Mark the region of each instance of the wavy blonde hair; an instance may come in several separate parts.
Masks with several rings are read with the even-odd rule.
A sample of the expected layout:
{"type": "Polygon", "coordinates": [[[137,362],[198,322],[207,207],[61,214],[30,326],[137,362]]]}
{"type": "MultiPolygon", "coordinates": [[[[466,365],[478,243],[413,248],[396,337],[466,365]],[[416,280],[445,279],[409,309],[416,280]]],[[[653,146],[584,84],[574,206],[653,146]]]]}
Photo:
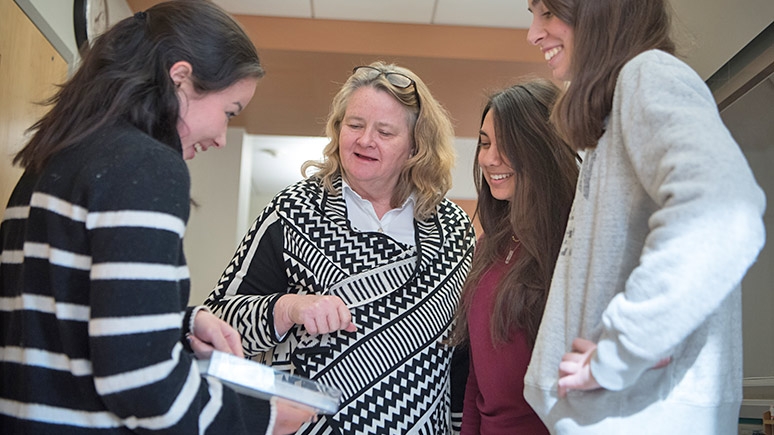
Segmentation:
{"type": "Polygon", "coordinates": [[[411,155],[402,168],[391,202],[392,207],[399,207],[413,193],[416,199],[414,215],[416,219],[423,220],[434,214],[437,206],[441,202],[452,185],[451,171],[456,157],[453,144],[454,132],[448,113],[432,95],[423,81],[409,69],[379,61],[367,65],[384,73],[377,76],[359,71],[349,77],[333,100],[326,127],[326,135],[331,139],[323,151],[323,159],[319,161],[311,160],[304,163],[301,170],[305,176],[310,168],[318,169],[312,176],[319,178],[329,192],[336,193],[332,180],[345,173],[339,154],[339,136],[348,104],[353,93],[359,88],[368,86],[388,93],[404,106],[413,132],[412,149],[411,155]],[[396,87],[388,81],[385,74],[390,72],[399,73],[412,79],[415,85],[404,88],[396,87]]]}

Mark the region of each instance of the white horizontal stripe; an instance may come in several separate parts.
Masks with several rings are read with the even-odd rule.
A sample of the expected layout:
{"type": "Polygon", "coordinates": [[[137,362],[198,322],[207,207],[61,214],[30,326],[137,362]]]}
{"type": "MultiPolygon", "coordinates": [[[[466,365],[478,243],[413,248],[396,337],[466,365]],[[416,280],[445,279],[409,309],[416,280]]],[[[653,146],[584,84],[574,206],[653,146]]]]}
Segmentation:
{"type": "Polygon", "coordinates": [[[47,259],[52,264],[82,270],[89,270],[91,266],[91,257],[70,252],[50,247],[48,244],[27,242],[24,246],[24,252],[25,256],[34,258],[47,259]]]}
{"type": "Polygon", "coordinates": [[[93,212],[88,214],[86,221],[86,225],[87,229],[118,227],[138,227],[151,228],[165,230],[175,233],[182,238],[185,231],[185,223],[180,219],[174,216],[160,212],[144,211],[116,211],[112,212],[93,212]]]}
{"type": "Polygon", "coordinates": [[[52,370],[62,371],[71,373],[76,376],[87,376],[92,374],[92,366],[91,361],[84,359],[71,359],[65,354],[55,353],[37,349],[14,347],[0,348],[0,355],[3,361],[40,367],[52,370]]]}
{"type": "MultiPolygon", "coordinates": [[[[217,416],[222,406],[223,384],[219,382],[214,382],[210,381],[208,383],[210,399],[204,407],[199,416],[199,427],[200,433],[204,433],[209,427],[217,416]]],[[[267,433],[272,429],[271,427],[267,428],[267,433]]]]}
{"type": "Polygon", "coordinates": [[[183,350],[182,344],[178,341],[172,351],[172,359],[163,361],[153,365],[130,371],[110,376],[94,378],[96,390],[101,395],[115,394],[120,392],[138,388],[155,383],[167,378],[172,372],[179,362],[180,355],[183,350]]]}
{"type": "Polygon", "coordinates": [[[18,206],[14,207],[8,207],[5,211],[3,220],[20,219],[26,219],[29,215],[29,206],[18,206]]]}
{"type": "Polygon", "coordinates": [[[91,272],[91,278],[94,280],[108,280],[113,279],[140,280],[178,281],[189,278],[189,271],[187,266],[176,266],[146,263],[101,263],[93,265],[91,272]]]}
{"type": "MultiPolygon", "coordinates": [[[[141,419],[132,418],[124,420],[127,427],[134,429],[138,427],[142,427],[151,430],[160,430],[165,429],[179,422],[191,406],[191,404],[196,397],[201,381],[199,373],[194,364],[191,364],[191,368],[183,388],[166,414],[160,416],[141,419]]],[[[200,429],[200,434],[204,432],[200,429]]]]}
{"type": "Polygon", "coordinates": [[[0,262],[7,264],[23,264],[24,255],[23,251],[19,250],[7,250],[9,251],[4,250],[0,256],[0,262]]]}
{"type": "Polygon", "coordinates": [[[89,321],[90,310],[89,306],[80,305],[55,301],[54,297],[28,294],[24,294],[20,296],[9,298],[0,298],[0,311],[27,310],[55,314],[58,319],[66,320],[85,321],[89,321]]]}
{"type": "Polygon", "coordinates": [[[34,192],[31,198],[30,206],[35,207],[42,208],[80,222],[85,222],[87,211],[85,208],[75,205],[51,195],[38,192],[34,192]]]}
{"type": "MultiPolygon", "coordinates": [[[[99,428],[109,428],[125,426],[131,429],[144,428],[151,430],[160,430],[168,428],[179,422],[188,410],[196,396],[201,382],[201,378],[193,363],[182,390],[178,395],[169,410],[163,415],[141,419],[132,417],[122,420],[108,411],[98,412],[88,412],[70,409],[37,404],[29,404],[0,398],[0,413],[14,416],[19,418],[55,424],[61,424],[80,427],[99,428]]],[[[177,345],[175,354],[179,356],[182,350],[182,345],[177,345]]]]}
{"type": "Polygon", "coordinates": [[[172,329],[180,329],[182,324],[182,316],[178,313],[170,313],[172,314],[149,315],[125,317],[117,317],[94,319],[91,320],[89,326],[89,334],[93,336],[106,336],[136,334],[167,330],[172,329]]]}
{"type": "MultiPolygon", "coordinates": [[[[192,402],[196,399],[202,380],[201,376],[195,364],[191,364],[186,381],[181,391],[165,416],[165,420],[168,422],[167,425],[177,423],[186,413],[191,406],[192,402]]],[[[200,427],[200,434],[205,432],[200,427]]]]}
{"type": "Polygon", "coordinates": [[[108,411],[96,412],[88,412],[65,408],[36,404],[31,404],[10,400],[0,398],[0,412],[17,418],[53,424],[60,424],[80,427],[99,428],[111,428],[123,426],[118,417],[108,411]]]}
{"type": "Polygon", "coordinates": [[[56,302],[56,315],[58,319],[67,320],[88,321],[90,317],[90,306],[87,306],[61,302],[56,302]]]}

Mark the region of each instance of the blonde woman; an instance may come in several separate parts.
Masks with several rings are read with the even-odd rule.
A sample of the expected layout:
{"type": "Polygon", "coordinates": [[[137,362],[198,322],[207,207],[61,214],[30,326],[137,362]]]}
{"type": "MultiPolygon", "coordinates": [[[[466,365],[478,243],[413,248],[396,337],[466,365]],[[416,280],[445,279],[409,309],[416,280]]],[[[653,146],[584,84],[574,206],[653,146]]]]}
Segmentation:
{"type": "Polygon", "coordinates": [[[247,357],[340,388],[344,393],[340,411],[302,427],[299,433],[396,434],[449,434],[452,349],[445,344],[473,250],[474,236],[468,231],[469,219],[459,207],[443,197],[451,185],[451,169],[453,162],[453,132],[448,116],[419,77],[406,68],[379,62],[357,67],[335,97],[327,125],[329,142],[322,162],[309,162],[305,168],[316,168],[314,174],[279,193],[257,219],[205,304],[240,332],[247,357]]]}

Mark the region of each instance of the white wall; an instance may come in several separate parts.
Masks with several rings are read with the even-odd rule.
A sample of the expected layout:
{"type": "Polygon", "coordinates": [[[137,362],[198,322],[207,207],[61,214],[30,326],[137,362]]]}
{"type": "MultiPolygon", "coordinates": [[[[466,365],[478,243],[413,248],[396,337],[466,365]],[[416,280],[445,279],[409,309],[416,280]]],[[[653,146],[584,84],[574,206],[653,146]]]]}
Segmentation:
{"type": "Polygon", "coordinates": [[[742,283],[745,399],[741,412],[742,417],[759,418],[769,405],[774,403],[774,233],[774,208],[771,201],[774,195],[774,147],[774,73],[767,79],[762,81],[754,88],[725,109],[721,114],[724,122],[740,145],[760,186],[764,189],[768,199],[768,206],[764,216],[764,223],[767,230],[767,242],[754,265],[750,269],[742,283]]]}
{"type": "MultiPolygon", "coordinates": [[[[73,0],[14,0],[31,20],[40,30],[54,47],[71,67],[75,67],[78,52],[74,36],[73,17],[73,0]]],[[[111,25],[130,15],[131,10],[125,0],[107,0],[108,21],[111,25]]]]}
{"type": "Polygon", "coordinates": [[[190,300],[190,304],[199,304],[207,297],[235,252],[238,243],[248,226],[248,210],[247,206],[250,189],[250,168],[244,168],[242,163],[250,158],[243,158],[243,145],[244,129],[230,128],[227,137],[227,146],[222,149],[211,149],[188,162],[192,181],[192,198],[199,205],[191,208],[191,214],[184,241],[185,253],[190,270],[192,290],[190,300]]]}
{"type": "Polygon", "coordinates": [[[473,167],[475,159],[475,153],[478,141],[478,138],[457,138],[455,141],[455,147],[457,154],[456,164],[452,171],[453,179],[453,183],[452,187],[446,196],[455,199],[476,199],[477,196],[473,179],[473,167]]]}
{"type": "Polygon", "coordinates": [[[764,223],[767,230],[766,243],[756,262],[749,270],[742,283],[743,317],[744,371],[745,383],[745,398],[759,400],[746,400],[741,413],[742,417],[759,418],[769,405],[774,403],[774,233],[774,212],[771,201],[774,196],[774,174],[771,169],[774,165],[774,137],[766,149],[744,150],[757,181],[766,193],[768,204],[764,217],[764,223]]]}
{"type": "Polygon", "coordinates": [[[678,34],[681,49],[688,63],[706,80],[727,62],[743,47],[774,21],[774,0],[739,0],[733,1],[707,0],[671,0],[678,30],[683,34],[678,34]]]}

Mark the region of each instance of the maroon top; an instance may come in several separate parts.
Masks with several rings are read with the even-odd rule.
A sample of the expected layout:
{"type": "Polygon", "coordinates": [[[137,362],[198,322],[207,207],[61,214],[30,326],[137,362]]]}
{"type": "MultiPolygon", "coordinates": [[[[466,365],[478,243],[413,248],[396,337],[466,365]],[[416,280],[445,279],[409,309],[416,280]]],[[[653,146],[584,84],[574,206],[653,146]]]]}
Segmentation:
{"type": "MultiPolygon", "coordinates": [[[[531,355],[531,351],[523,331],[518,331],[513,334],[510,342],[494,347],[490,330],[490,321],[495,299],[495,287],[509,266],[502,261],[495,264],[484,273],[476,289],[468,316],[468,324],[470,339],[470,367],[465,394],[461,435],[480,435],[549,434],[549,432],[524,398],[524,378],[531,355]]],[[[510,265],[515,262],[511,258],[510,265]]]]}

